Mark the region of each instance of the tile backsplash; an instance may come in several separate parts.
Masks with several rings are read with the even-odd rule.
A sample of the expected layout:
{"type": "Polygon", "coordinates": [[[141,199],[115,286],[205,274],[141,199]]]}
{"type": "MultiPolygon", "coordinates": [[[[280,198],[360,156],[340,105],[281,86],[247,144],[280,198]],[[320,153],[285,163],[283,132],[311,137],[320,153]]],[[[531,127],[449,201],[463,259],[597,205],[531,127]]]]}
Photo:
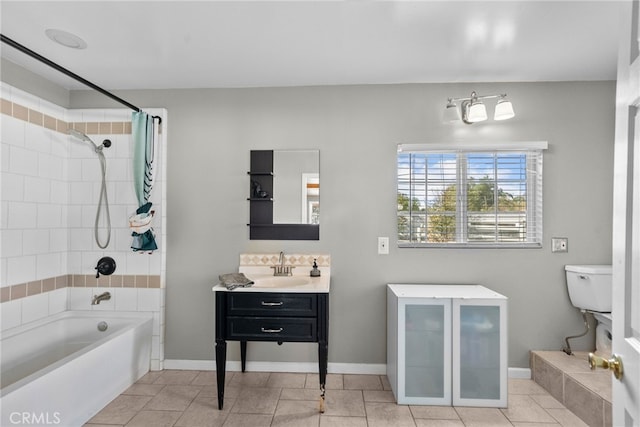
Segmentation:
{"type": "MultiPolygon", "coordinates": [[[[315,259],[319,267],[330,267],[331,261],[330,255],[326,254],[288,254],[284,253],[284,261],[286,265],[299,266],[312,266],[315,259]]],[[[265,266],[267,267],[279,264],[280,260],[279,261],[280,253],[244,253],[240,255],[240,266],[265,266]]]]}

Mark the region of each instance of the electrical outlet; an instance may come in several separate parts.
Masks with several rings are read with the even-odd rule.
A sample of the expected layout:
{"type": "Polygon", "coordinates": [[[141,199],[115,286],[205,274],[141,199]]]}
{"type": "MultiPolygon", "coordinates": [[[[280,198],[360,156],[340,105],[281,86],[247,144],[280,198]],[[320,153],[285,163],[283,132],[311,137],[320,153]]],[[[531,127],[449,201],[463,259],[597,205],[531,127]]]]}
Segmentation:
{"type": "Polygon", "coordinates": [[[389,254],[389,238],[387,237],[378,237],[378,254],[389,254]]]}
{"type": "Polygon", "coordinates": [[[562,237],[563,238],[557,237],[553,238],[552,239],[552,252],[568,252],[568,238],[562,237]]]}

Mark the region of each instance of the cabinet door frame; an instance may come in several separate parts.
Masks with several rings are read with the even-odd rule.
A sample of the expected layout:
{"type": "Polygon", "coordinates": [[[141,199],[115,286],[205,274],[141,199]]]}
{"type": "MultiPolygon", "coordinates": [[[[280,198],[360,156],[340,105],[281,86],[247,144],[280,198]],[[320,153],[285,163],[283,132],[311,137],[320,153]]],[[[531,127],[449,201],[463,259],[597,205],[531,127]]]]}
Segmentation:
{"type": "Polygon", "coordinates": [[[507,339],[507,299],[454,299],[452,310],[452,325],[453,329],[452,334],[452,371],[453,375],[452,382],[452,394],[453,406],[499,407],[507,407],[508,358],[507,339]],[[499,308],[499,355],[500,359],[499,364],[499,380],[500,394],[499,399],[487,399],[465,398],[461,398],[461,317],[460,319],[461,306],[495,306],[499,308]]]}
{"type": "Polygon", "coordinates": [[[452,369],[452,359],[451,355],[452,343],[452,327],[451,323],[452,309],[451,299],[431,298],[398,298],[398,348],[397,379],[398,387],[397,404],[404,404],[435,405],[447,406],[451,406],[452,400],[452,380],[451,375],[452,369]],[[406,396],[406,381],[406,307],[411,305],[428,306],[443,306],[444,347],[442,357],[444,366],[443,371],[443,397],[432,397],[406,396]]]}

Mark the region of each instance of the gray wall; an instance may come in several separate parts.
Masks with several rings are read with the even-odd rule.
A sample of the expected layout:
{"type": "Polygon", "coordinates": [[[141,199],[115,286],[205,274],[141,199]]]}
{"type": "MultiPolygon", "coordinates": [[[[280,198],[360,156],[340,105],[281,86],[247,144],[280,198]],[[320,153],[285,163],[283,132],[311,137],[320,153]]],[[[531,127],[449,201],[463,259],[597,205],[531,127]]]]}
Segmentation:
{"type": "Polygon", "coordinates": [[[54,83],[3,58],[0,58],[0,70],[1,80],[13,86],[51,102],[59,106],[68,108],[70,99],[70,92],[66,89],[54,83]]]}
{"type": "MultiPolygon", "coordinates": [[[[166,354],[167,359],[213,359],[214,327],[213,296],[210,289],[219,274],[235,271],[241,251],[327,252],[332,255],[329,361],[335,363],[386,363],[385,284],[394,282],[475,283],[484,285],[509,297],[509,367],[528,367],[530,349],[561,349],[564,337],[582,331],[581,317],[567,297],[563,266],[570,263],[611,263],[612,182],[615,82],[582,82],[578,83],[427,84],[209,90],[124,91],[117,93],[136,105],[168,108],[168,200],[166,354]],[[548,140],[550,146],[544,157],[544,247],[540,249],[400,249],[396,248],[396,143],[491,140],[506,141],[548,140]],[[320,242],[248,241],[248,157],[251,149],[320,149],[322,200],[320,242]],[[482,94],[508,92],[516,110],[517,118],[504,122],[487,122],[471,126],[440,123],[447,97],[467,96],[473,89],[482,94]],[[569,253],[554,254],[549,250],[551,236],[569,237],[569,253]],[[377,255],[377,236],[391,237],[390,255],[377,255]]],[[[250,347],[249,360],[316,361],[314,346],[258,344],[250,347]]],[[[101,95],[88,91],[71,93],[71,108],[112,106],[101,95]]],[[[593,345],[593,336],[574,343],[574,348],[585,349],[593,345]]],[[[232,344],[229,357],[238,360],[238,352],[232,344]]]]}

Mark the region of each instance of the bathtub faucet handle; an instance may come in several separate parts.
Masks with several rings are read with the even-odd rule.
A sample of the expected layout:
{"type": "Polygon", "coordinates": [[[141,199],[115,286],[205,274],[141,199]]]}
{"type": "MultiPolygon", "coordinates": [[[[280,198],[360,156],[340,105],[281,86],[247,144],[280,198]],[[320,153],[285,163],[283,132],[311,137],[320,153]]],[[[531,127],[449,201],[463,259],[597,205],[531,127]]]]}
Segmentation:
{"type": "Polygon", "coordinates": [[[110,257],[102,257],[98,262],[95,268],[96,272],[96,278],[99,278],[100,274],[105,275],[109,275],[113,274],[116,269],[116,263],[114,259],[110,257]]]}

